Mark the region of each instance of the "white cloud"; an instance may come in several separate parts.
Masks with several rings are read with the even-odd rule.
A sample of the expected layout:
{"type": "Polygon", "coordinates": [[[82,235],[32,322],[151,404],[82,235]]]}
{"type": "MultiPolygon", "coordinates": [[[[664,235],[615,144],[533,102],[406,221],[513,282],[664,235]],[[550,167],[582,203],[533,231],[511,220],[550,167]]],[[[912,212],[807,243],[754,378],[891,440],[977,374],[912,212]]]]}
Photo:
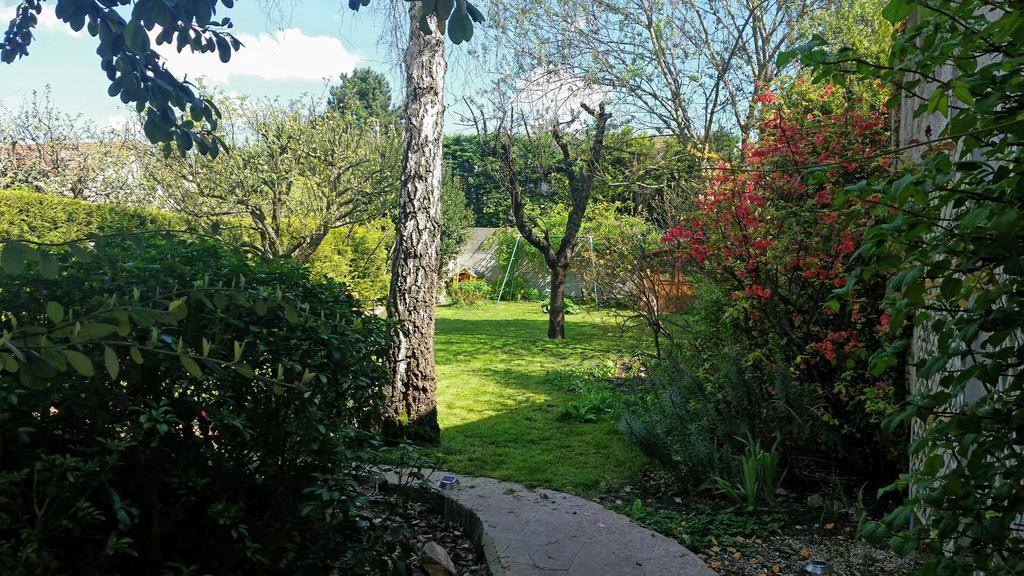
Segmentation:
{"type": "Polygon", "coordinates": [[[233,53],[229,63],[222,63],[216,53],[194,53],[187,48],[180,54],[170,45],[158,46],[157,51],[167,60],[167,68],[179,78],[186,75],[190,78],[204,77],[207,82],[220,85],[228,84],[233,77],[246,76],[269,80],[318,80],[337,77],[340,73],[351,73],[360,58],[345,49],[339,39],[327,36],[308,36],[299,29],[291,28],[257,35],[237,34],[244,47],[233,53]]]}

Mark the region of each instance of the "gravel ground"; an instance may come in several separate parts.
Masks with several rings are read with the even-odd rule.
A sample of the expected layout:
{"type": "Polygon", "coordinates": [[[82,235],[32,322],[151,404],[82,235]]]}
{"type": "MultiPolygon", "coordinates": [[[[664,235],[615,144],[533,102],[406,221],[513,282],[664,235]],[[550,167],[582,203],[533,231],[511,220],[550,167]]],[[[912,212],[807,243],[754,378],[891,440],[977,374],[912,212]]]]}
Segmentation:
{"type": "Polygon", "coordinates": [[[833,576],[912,576],[919,563],[913,559],[903,559],[890,551],[876,548],[857,538],[856,516],[855,512],[824,514],[823,498],[816,494],[819,503],[812,505],[810,495],[781,492],[770,513],[754,513],[750,528],[737,525],[737,512],[730,512],[728,502],[712,496],[679,498],[672,482],[664,473],[648,470],[635,482],[597,500],[606,506],[625,512],[650,528],[680,540],[722,576],[807,576],[805,568],[811,560],[826,560],[833,576]],[[634,501],[640,501],[643,514],[631,513],[622,506],[634,501]]]}
{"type": "Polygon", "coordinates": [[[824,560],[828,562],[834,576],[908,576],[913,573],[916,565],[912,560],[902,559],[888,551],[877,549],[852,537],[856,527],[848,526],[824,530],[814,526],[793,525],[786,527],[784,535],[742,542],[743,552],[736,548],[714,547],[699,554],[713,569],[724,576],[806,575],[805,566],[812,560],[824,560]]]}

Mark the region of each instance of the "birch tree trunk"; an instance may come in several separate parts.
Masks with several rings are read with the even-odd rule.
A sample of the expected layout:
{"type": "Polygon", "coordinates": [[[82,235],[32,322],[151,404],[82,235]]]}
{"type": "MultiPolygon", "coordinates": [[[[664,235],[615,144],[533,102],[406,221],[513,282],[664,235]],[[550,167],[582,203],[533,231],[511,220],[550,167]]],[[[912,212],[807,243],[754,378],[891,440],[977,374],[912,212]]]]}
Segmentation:
{"type": "Polygon", "coordinates": [[[447,67],[444,51],[444,36],[437,32],[435,18],[431,17],[433,35],[425,36],[417,25],[419,3],[409,3],[410,35],[405,55],[406,84],[404,153],[402,182],[388,308],[388,314],[394,325],[388,359],[390,378],[384,428],[386,433],[400,435],[412,440],[436,443],[440,435],[437,419],[434,355],[434,326],[441,225],[441,195],[444,79],[447,67]]]}

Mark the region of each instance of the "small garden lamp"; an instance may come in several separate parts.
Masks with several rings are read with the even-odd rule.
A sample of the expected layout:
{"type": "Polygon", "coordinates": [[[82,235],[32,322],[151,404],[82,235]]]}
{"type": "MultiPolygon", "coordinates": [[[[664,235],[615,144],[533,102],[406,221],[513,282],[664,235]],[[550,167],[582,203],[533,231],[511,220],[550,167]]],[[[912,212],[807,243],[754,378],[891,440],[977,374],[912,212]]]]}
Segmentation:
{"type": "Polygon", "coordinates": [[[459,481],[457,477],[453,475],[443,475],[438,482],[438,488],[442,490],[450,490],[454,489],[459,486],[459,481]]]}
{"type": "Polygon", "coordinates": [[[832,574],[831,568],[826,561],[820,560],[811,560],[805,567],[804,572],[809,575],[828,575],[832,574]]]}

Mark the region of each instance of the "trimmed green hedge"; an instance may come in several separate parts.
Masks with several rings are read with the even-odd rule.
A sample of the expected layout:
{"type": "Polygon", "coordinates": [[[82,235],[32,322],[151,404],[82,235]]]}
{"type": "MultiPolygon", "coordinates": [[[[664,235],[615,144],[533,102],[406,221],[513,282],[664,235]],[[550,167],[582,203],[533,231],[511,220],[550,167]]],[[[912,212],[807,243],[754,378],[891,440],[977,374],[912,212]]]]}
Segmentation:
{"type": "MultiPolygon", "coordinates": [[[[97,204],[33,191],[0,189],[0,239],[19,239],[46,243],[85,238],[91,234],[106,234],[152,230],[183,230],[189,227],[185,217],[175,213],[110,204],[97,204]]],[[[386,257],[394,237],[389,222],[377,220],[348,229],[332,230],[308,263],[315,275],[347,284],[350,290],[364,302],[382,301],[387,295],[390,275],[386,257]]],[[[229,242],[240,240],[239,234],[225,238],[229,242]]]]}
{"type": "Polygon", "coordinates": [[[97,204],[36,192],[20,190],[0,190],[0,238],[15,238],[41,242],[59,242],[86,237],[90,234],[128,232],[151,229],[167,229],[180,230],[185,227],[185,218],[172,213],[108,204],[97,204]]]}

